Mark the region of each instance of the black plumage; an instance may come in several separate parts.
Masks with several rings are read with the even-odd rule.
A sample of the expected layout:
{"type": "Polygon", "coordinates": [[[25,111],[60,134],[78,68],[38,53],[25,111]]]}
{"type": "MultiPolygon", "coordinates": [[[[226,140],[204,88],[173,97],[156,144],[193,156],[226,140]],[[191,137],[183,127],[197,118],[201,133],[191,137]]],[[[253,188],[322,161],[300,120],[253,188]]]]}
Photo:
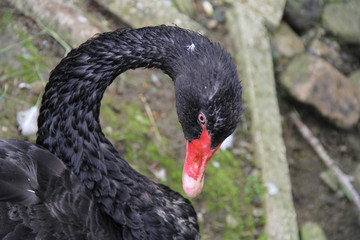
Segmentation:
{"type": "Polygon", "coordinates": [[[235,67],[229,55],[220,47],[199,34],[176,27],[159,26],[139,29],[124,29],[97,35],[69,53],[51,73],[43,98],[38,121],[38,132],[37,145],[18,141],[2,140],[0,146],[1,174],[5,173],[0,182],[0,221],[5,227],[0,229],[0,236],[4,239],[19,239],[25,236],[29,239],[109,239],[199,239],[199,230],[195,212],[189,201],[167,187],[152,181],[132,169],[102,133],[99,121],[100,103],[105,89],[118,75],[127,70],[141,67],[150,68],[160,68],[173,79],[175,87],[176,105],[178,115],[186,140],[190,142],[199,138],[203,130],[203,124],[199,123],[198,116],[201,112],[206,118],[206,128],[211,138],[211,148],[214,149],[235,130],[241,114],[241,87],[238,81],[235,67]]]}
{"type": "Polygon", "coordinates": [[[117,226],[104,215],[93,196],[74,173],[68,169],[62,161],[45,149],[35,144],[17,140],[6,140],[0,139],[0,224],[0,238],[9,240],[36,239],[121,239],[121,233],[117,231],[117,226]]]}

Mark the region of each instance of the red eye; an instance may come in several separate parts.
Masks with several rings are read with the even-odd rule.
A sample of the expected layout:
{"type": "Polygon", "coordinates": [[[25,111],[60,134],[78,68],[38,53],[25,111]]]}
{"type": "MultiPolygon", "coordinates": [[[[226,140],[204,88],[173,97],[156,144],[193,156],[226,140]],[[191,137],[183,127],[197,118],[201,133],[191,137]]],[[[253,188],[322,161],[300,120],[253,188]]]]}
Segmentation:
{"type": "Polygon", "coordinates": [[[198,121],[199,120],[201,124],[205,124],[206,123],[206,119],[204,115],[201,113],[200,113],[198,117],[198,121]]]}

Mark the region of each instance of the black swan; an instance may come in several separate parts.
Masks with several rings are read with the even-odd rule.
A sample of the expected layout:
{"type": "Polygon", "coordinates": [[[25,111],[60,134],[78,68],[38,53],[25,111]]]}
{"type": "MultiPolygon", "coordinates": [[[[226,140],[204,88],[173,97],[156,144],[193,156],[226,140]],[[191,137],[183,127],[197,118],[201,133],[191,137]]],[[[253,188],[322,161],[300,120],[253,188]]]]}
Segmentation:
{"type": "Polygon", "coordinates": [[[141,67],[150,68],[160,68],[173,79],[175,88],[176,110],[187,142],[185,163],[183,173],[183,186],[186,194],[191,197],[198,195],[203,187],[205,169],[212,155],[219,147],[223,140],[235,130],[241,116],[241,86],[238,80],[236,70],[230,56],[220,47],[199,34],[178,27],[159,26],[137,29],[124,29],[97,35],[70,52],[51,73],[43,98],[38,121],[38,132],[37,145],[15,140],[0,140],[0,238],[5,239],[199,239],[199,229],[195,212],[189,201],[167,187],[151,181],[133,169],[128,164],[102,133],[99,118],[100,103],[105,90],[115,77],[127,70],[141,67]]]}

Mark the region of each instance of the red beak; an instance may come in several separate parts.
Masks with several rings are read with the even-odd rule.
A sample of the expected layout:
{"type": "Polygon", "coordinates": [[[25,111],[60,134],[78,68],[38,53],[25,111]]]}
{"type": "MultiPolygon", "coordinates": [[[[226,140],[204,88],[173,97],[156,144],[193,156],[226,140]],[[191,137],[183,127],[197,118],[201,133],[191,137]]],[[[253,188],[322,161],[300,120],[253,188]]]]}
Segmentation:
{"type": "Polygon", "coordinates": [[[205,126],[203,126],[203,131],[199,139],[194,140],[190,142],[187,140],[186,149],[186,156],[184,165],[182,181],[183,183],[183,188],[187,196],[193,198],[200,194],[202,190],[204,182],[204,176],[206,168],[212,156],[220,146],[221,144],[212,150],[211,147],[211,138],[207,131],[205,126]]]}

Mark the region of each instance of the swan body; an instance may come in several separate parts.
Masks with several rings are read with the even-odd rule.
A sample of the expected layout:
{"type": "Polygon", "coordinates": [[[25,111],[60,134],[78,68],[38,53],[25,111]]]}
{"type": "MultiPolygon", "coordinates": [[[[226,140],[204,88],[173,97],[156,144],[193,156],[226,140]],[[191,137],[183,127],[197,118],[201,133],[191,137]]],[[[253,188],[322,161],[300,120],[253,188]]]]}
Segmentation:
{"type": "Polygon", "coordinates": [[[16,240],[31,239],[121,239],[121,234],[117,232],[114,223],[108,220],[99,207],[91,194],[73,172],[69,170],[63,162],[45,149],[37,145],[27,142],[16,140],[8,140],[0,139],[0,185],[1,189],[0,196],[0,239],[12,239],[16,240]]]}
{"type": "Polygon", "coordinates": [[[69,53],[50,74],[49,82],[46,87],[38,120],[38,132],[37,145],[17,141],[3,140],[0,144],[0,159],[3,165],[0,171],[13,172],[20,182],[14,185],[14,190],[9,190],[10,180],[6,177],[0,183],[0,190],[5,189],[4,194],[0,195],[1,213],[0,224],[6,224],[8,231],[0,229],[3,239],[10,239],[17,234],[32,233],[30,239],[66,239],[112,239],[199,239],[199,230],[195,211],[188,200],[164,185],[155,183],[134,170],[106,138],[102,132],[99,120],[100,103],[106,87],[111,84],[115,77],[127,70],[141,67],[150,68],[160,68],[173,79],[174,83],[177,112],[187,144],[187,150],[183,173],[183,187],[188,196],[193,197],[200,193],[203,186],[205,168],[212,155],[219,147],[222,141],[234,131],[241,115],[241,87],[236,74],[236,69],[229,55],[220,47],[199,34],[176,27],[158,26],[139,29],[124,29],[97,35],[69,53]],[[24,180],[33,178],[31,186],[24,180]],[[69,231],[63,231],[57,226],[62,226],[69,231]],[[47,156],[48,162],[43,159],[42,153],[47,156]]]}

